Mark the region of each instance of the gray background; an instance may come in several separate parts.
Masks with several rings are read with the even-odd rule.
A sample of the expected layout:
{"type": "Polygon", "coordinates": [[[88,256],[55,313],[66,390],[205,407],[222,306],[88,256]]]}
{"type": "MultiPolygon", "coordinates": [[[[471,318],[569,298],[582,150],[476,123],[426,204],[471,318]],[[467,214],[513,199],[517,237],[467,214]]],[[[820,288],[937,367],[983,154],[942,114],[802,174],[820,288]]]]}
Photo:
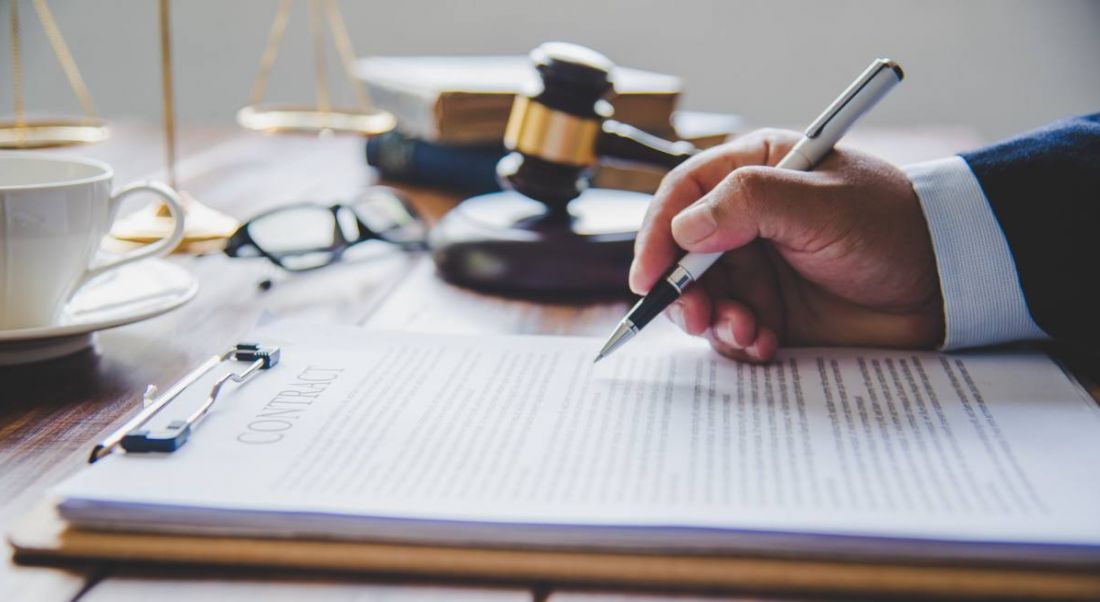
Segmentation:
{"type": "MultiPolygon", "coordinates": [[[[908,79],[870,120],[879,124],[971,125],[990,140],[1067,115],[1100,109],[1100,1],[890,1],[772,2],[569,0],[533,2],[527,0],[405,1],[397,2],[341,0],[358,54],[444,54],[523,53],[545,40],[558,39],[593,45],[621,64],[679,74],[686,81],[685,108],[742,113],[754,124],[800,125],[809,120],[876,55],[892,56],[906,68],[908,79]]],[[[177,0],[173,2],[178,109],[183,122],[231,122],[236,109],[245,103],[277,2],[273,0],[177,0]]],[[[108,117],[159,116],[158,50],[155,0],[51,0],[52,7],[102,114],[108,117]]],[[[78,110],[28,0],[21,0],[27,105],[56,112],[78,110]]],[[[267,99],[274,101],[310,101],[312,76],[305,2],[298,0],[267,99]]],[[[0,68],[0,114],[11,112],[8,10],[11,0],[0,0],[2,64],[0,68]]],[[[338,74],[332,47],[328,46],[332,77],[338,74]]],[[[346,85],[338,80],[338,98],[350,98],[346,85]]]]}

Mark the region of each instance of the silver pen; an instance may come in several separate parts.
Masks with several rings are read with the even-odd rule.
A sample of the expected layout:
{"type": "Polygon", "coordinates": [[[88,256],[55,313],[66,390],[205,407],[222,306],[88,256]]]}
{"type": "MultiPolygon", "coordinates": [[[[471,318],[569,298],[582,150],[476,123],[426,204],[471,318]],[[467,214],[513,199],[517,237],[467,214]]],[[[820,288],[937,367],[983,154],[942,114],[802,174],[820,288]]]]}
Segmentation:
{"type": "MultiPolygon", "coordinates": [[[[775,167],[803,171],[811,169],[826,156],[851,126],[881,100],[904,76],[902,69],[893,60],[880,58],[873,62],[806,130],[802,138],[775,167]]],[[[593,362],[608,356],[631,339],[655,317],[671,304],[721,256],[721,252],[708,253],[689,253],[679,260],[628,313],[619,323],[593,362]]]]}

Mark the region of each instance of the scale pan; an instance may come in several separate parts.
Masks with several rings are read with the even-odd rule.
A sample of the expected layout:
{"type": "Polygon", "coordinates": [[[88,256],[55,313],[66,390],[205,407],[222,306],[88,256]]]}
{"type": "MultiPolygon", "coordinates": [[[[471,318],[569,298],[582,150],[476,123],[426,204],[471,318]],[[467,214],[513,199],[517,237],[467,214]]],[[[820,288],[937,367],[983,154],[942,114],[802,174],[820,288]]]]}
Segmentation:
{"type": "Polygon", "coordinates": [[[95,143],[106,140],[110,135],[110,130],[103,121],[96,119],[38,119],[18,123],[14,121],[0,121],[0,149],[35,149],[95,143]]]}
{"type": "Polygon", "coordinates": [[[329,131],[367,136],[380,135],[393,129],[396,124],[394,116],[386,111],[363,112],[349,109],[335,109],[323,111],[315,107],[303,106],[273,106],[252,105],[242,108],[237,115],[237,121],[243,128],[269,133],[313,133],[329,131]]]}

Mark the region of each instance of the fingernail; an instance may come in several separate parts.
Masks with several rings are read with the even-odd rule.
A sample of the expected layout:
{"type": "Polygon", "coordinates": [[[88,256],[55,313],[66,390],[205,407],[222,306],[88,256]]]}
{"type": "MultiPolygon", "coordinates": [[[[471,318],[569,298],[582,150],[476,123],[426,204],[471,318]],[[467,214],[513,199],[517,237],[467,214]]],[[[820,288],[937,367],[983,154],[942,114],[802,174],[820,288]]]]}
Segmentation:
{"type": "Polygon", "coordinates": [[[632,292],[639,295],[644,293],[638,289],[635,284],[636,278],[637,278],[636,273],[638,269],[636,260],[631,265],[629,270],[628,277],[628,285],[632,292]]]}
{"type": "Polygon", "coordinates": [[[702,203],[697,203],[678,214],[672,221],[671,226],[674,238],[679,242],[689,244],[703,240],[716,231],[717,225],[711,210],[702,203]]]}
{"type": "Polygon", "coordinates": [[[670,320],[680,328],[686,330],[683,308],[678,304],[671,304],[666,311],[670,320]]]}
{"type": "Polygon", "coordinates": [[[762,359],[761,353],[758,348],[758,344],[754,342],[754,344],[745,349],[746,353],[751,357],[758,359],[762,359]]]}
{"type": "Polygon", "coordinates": [[[727,322],[720,327],[715,329],[715,333],[718,339],[725,344],[735,349],[742,349],[743,345],[738,342],[734,336],[732,324],[727,322]]]}

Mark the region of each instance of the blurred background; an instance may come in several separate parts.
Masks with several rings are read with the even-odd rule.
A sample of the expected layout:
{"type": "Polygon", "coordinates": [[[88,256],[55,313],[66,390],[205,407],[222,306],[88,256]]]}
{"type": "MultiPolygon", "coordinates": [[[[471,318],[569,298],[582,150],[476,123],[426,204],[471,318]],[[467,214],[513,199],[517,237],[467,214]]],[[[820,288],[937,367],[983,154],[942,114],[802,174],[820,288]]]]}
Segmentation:
{"type": "MultiPolygon", "coordinates": [[[[742,2],[711,0],[559,0],[551,3],[520,0],[470,0],[461,2],[345,0],[341,3],[358,55],[523,54],[545,40],[559,39],[593,46],[620,64],[680,75],[684,80],[683,108],[740,113],[754,125],[803,125],[875,56],[893,56],[907,69],[907,83],[868,121],[881,125],[970,125],[989,140],[1071,114],[1100,110],[1100,1],[798,1],[742,2]]],[[[178,111],[182,122],[232,123],[237,109],[245,104],[276,6],[276,0],[175,0],[172,5],[178,111]]],[[[156,3],[152,0],[54,0],[50,3],[102,115],[108,118],[158,117],[160,104],[156,3]]],[[[28,107],[80,113],[29,2],[22,2],[24,73],[28,107]]],[[[305,2],[296,4],[266,98],[273,101],[311,101],[312,71],[305,2]]],[[[8,0],[0,0],[5,25],[0,32],[0,114],[11,113],[8,0]]],[[[350,91],[339,78],[335,52],[327,48],[337,98],[350,99],[350,91]]]]}

